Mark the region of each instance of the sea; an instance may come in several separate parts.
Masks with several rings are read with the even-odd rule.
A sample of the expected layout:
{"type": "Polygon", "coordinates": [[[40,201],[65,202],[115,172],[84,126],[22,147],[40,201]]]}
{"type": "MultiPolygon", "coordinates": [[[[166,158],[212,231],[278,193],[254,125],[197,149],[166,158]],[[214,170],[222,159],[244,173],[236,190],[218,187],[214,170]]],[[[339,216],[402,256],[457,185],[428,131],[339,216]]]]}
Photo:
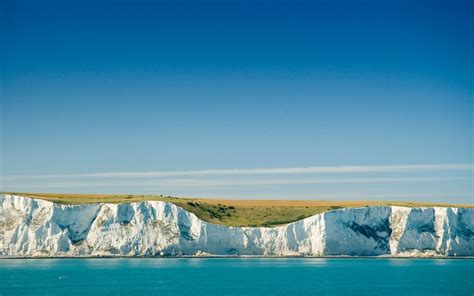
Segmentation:
{"type": "Polygon", "coordinates": [[[105,258],[101,259],[0,259],[0,296],[15,295],[129,295],[134,296],[157,295],[365,295],[474,295],[474,259],[445,259],[333,258],[135,258],[126,259],[105,258]]]}

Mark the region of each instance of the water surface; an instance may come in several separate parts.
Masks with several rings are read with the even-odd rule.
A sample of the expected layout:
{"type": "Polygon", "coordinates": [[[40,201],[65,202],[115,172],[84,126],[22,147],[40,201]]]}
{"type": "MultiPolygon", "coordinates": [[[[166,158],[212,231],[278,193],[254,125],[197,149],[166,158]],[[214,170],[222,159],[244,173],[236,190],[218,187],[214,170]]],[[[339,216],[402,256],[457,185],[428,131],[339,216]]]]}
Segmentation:
{"type": "Polygon", "coordinates": [[[462,259],[325,259],[318,258],[248,259],[161,258],[150,259],[135,258],[131,259],[0,259],[0,295],[153,295],[395,295],[474,295],[474,260],[462,259]]]}

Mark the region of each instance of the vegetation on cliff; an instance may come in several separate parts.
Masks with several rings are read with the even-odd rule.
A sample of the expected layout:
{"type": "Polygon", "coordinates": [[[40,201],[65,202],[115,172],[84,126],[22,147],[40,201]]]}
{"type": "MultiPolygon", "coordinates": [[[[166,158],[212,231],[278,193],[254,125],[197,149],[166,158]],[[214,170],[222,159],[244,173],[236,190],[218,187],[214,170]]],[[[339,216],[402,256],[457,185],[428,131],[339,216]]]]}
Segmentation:
{"type": "Polygon", "coordinates": [[[380,201],[324,201],[302,200],[247,200],[215,199],[176,197],[161,195],[121,194],[90,194],[24,193],[11,193],[50,201],[61,204],[82,204],[105,203],[120,203],[146,201],[161,201],[170,202],[194,214],[202,220],[212,223],[230,226],[250,226],[254,227],[263,226],[269,227],[294,222],[316,214],[336,209],[370,206],[384,206],[388,205],[412,207],[422,206],[429,207],[474,207],[474,205],[459,205],[435,203],[402,202],[380,201]]]}

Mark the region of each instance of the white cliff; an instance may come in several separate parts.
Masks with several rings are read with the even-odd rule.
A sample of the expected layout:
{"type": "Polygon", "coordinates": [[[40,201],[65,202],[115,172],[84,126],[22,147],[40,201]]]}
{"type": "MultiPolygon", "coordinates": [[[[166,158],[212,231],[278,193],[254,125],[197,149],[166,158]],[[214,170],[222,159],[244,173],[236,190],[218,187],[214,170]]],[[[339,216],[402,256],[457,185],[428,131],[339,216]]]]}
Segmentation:
{"type": "Polygon", "coordinates": [[[168,202],[140,202],[123,204],[62,205],[40,200],[0,193],[0,257],[125,256],[168,256],[209,254],[214,255],[297,256],[474,256],[474,208],[412,208],[383,206],[343,209],[323,213],[283,226],[273,228],[241,227],[228,227],[204,222],[193,214],[168,202]]]}

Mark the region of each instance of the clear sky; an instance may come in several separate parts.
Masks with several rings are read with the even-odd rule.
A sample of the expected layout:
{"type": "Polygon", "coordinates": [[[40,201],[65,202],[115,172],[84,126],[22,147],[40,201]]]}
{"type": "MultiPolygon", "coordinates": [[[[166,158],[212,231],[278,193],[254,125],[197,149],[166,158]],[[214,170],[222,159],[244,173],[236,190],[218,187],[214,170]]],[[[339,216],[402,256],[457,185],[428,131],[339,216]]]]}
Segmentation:
{"type": "Polygon", "coordinates": [[[260,1],[151,1],[129,0],[39,1],[5,0],[1,5],[1,150],[2,190],[56,192],[124,192],[246,198],[389,199],[473,202],[473,97],[474,1],[260,1]]]}

